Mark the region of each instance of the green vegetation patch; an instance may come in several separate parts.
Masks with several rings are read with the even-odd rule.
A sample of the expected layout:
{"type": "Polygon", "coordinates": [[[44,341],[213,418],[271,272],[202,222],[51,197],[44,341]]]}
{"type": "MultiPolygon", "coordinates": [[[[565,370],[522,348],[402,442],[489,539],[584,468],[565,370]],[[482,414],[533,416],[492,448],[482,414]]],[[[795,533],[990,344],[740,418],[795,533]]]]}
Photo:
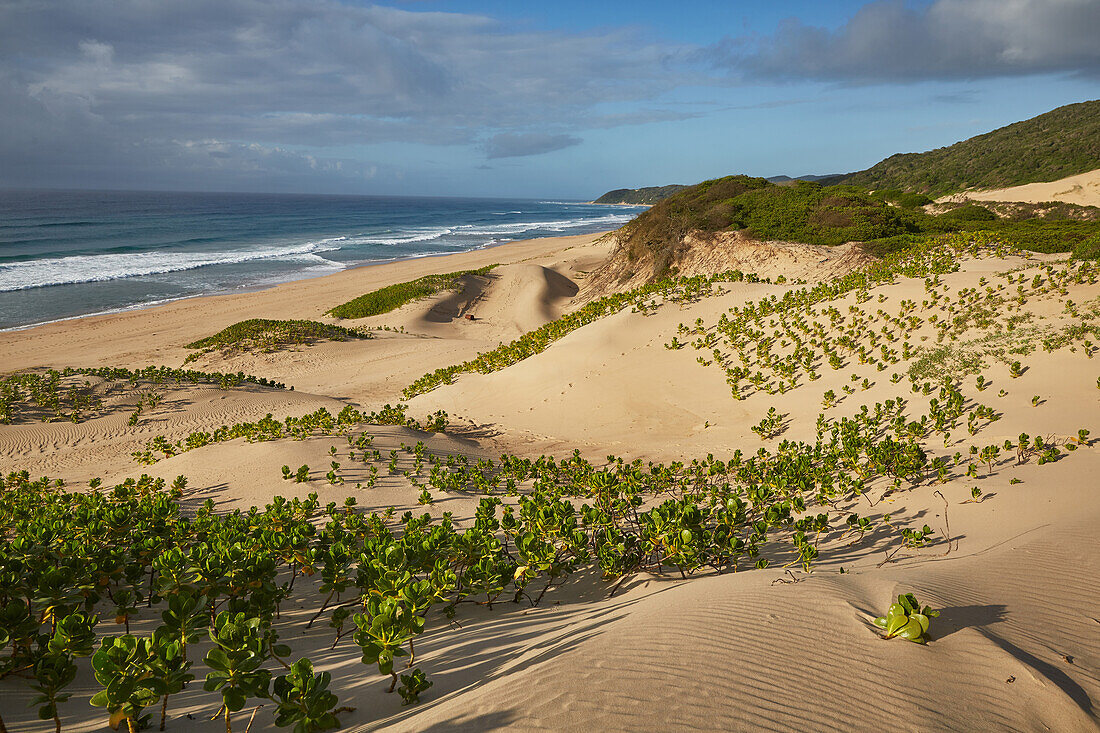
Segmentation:
{"type": "Polygon", "coordinates": [[[836,245],[852,241],[866,241],[911,234],[949,231],[957,227],[915,209],[903,209],[872,197],[865,191],[853,186],[823,186],[817,183],[801,181],[782,186],[770,183],[765,179],[739,175],[706,181],[667,198],[622,227],[618,233],[629,261],[652,262],[659,277],[668,274],[684,248],[684,237],[690,232],[741,231],[753,239],[790,241],[821,245],[836,245]]]}
{"type": "Polygon", "coordinates": [[[1074,245],[1072,252],[1073,259],[1082,260],[1100,260],[1100,233],[1087,239],[1083,239],[1074,245]]]}
{"type": "Polygon", "coordinates": [[[1048,253],[1069,252],[1081,242],[1100,236],[1100,222],[1076,211],[1049,219],[1041,208],[1017,211],[1011,218],[1002,218],[986,206],[971,203],[959,206],[937,217],[918,207],[925,197],[889,190],[872,193],[851,185],[825,186],[815,182],[797,181],[793,185],[777,186],[762,178],[731,176],[704,182],[665,199],[623,226],[618,233],[629,262],[653,263],[657,278],[667,276],[687,247],[684,241],[687,234],[739,231],[753,239],[787,241],[830,246],[850,242],[863,242],[871,253],[879,256],[921,245],[946,232],[988,232],[1003,243],[1026,250],[1048,253]]]}
{"type": "Polygon", "coordinates": [[[1015,123],[946,147],[922,153],[895,154],[864,171],[845,177],[844,182],[875,188],[891,188],[915,191],[937,196],[973,188],[1000,188],[1055,180],[1100,168],[1100,99],[1064,106],[1031,119],[1015,123]]]}
{"type": "Polygon", "coordinates": [[[412,281],[390,285],[363,295],[331,309],[328,314],[339,318],[356,319],[387,313],[401,307],[410,302],[447,290],[456,289],[460,278],[472,275],[485,276],[498,264],[493,264],[482,268],[427,276],[412,281]]]}
{"type": "Polygon", "coordinates": [[[232,325],[213,335],[187,344],[186,348],[200,351],[187,357],[186,363],[214,350],[237,351],[274,351],[291,345],[310,344],[322,340],[344,341],[351,339],[369,339],[371,334],[310,320],[289,320],[249,319],[232,325]]]}
{"type": "Polygon", "coordinates": [[[910,380],[915,382],[932,381],[940,382],[945,379],[958,380],[970,374],[978,374],[986,366],[981,352],[965,345],[948,344],[917,352],[919,356],[911,365],[908,372],[910,380]]]}

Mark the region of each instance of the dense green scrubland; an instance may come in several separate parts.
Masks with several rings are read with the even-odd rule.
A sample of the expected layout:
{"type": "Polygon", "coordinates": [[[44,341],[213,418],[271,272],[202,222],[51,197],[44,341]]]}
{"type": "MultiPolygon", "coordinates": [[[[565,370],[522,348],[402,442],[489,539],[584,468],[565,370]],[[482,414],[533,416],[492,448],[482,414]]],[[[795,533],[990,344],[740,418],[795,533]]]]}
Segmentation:
{"type": "MultiPolygon", "coordinates": [[[[1054,180],[1100,168],[1100,99],[1061,107],[1031,119],[1015,123],[946,147],[920,153],[898,153],[863,171],[842,175],[804,178],[824,184],[852,184],[877,191],[876,196],[908,208],[931,202],[924,195],[938,196],[974,188],[999,188],[1054,180]]],[[[627,203],[654,204],[687,188],[682,185],[634,189],[618,189],[604,194],[595,203],[627,203]]],[[[767,180],[774,182],[790,181],[784,175],[767,180]]]]}
{"type": "Polygon", "coordinates": [[[925,199],[887,190],[875,196],[854,185],[831,185],[800,181],[786,187],[770,183],[765,179],[738,175],[707,181],[686,189],[656,204],[620,229],[619,236],[629,261],[655,261],[658,278],[669,273],[686,234],[738,231],[753,239],[790,241],[821,245],[863,242],[876,254],[902,249],[932,235],[951,232],[984,230],[994,232],[1005,242],[1028,250],[1044,252],[1067,252],[1100,234],[1100,222],[1071,219],[1001,219],[988,208],[975,204],[965,205],[936,217],[919,208],[925,199]]]}
{"type": "Polygon", "coordinates": [[[898,188],[937,196],[974,188],[999,188],[1054,180],[1100,168],[1100,99],[1061,107],[1031,119],[1015,123],[946,147],[922,153],[898,153],[868,169],[842,178],[842,182],[874,188],[898,188]]]}

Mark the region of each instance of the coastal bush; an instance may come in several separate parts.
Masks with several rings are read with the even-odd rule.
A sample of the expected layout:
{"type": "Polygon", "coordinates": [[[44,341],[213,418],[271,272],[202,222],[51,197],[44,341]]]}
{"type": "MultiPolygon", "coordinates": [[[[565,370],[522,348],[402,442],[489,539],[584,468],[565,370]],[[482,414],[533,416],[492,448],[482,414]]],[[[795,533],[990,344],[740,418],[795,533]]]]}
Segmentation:
{"type": "Polygon", "coordinates": [[[948,211],[941,215],[943,219],[969,222],[980,221],[994,221],[998,219],[997,215],[989,209],[978,204],[968,203],[956,207],[948,211]]]}
{"type": "Polygon", "coordinates": [[[289,346],[310,344],[323,340],[342,341],[353,339],[370,339],[370,333],[309,320],[275,320],[258,318],[238,322],[213,335],[187,344],[186,348],[199,351],[186,357],[185,364],[215,350],[228,352],[243,351],[255,351],[272,352],[289,346]]]}
{"type": "Polygon", "coordinates": [[[629,261],[653,261],[658,277],[666,276],[677,258],[685,236],[690,232],[742,231],[754,239],[791,241],[825,245],[836,245],[852,241],[866,241],[908,234],[949,230],[953,227],[921,211],[897,208],[871,197],[866,191],[852,186],[827,186],[801,180],[789,186],[772,185],[766,179],[743,176],[731,176],[700,183],[661,201],[617,231],[629,261]]]}
{"type": "Polygon", "coordinates": [[[1083,240],[1074,245],[1072,252],[1072,258],[1079,260],[1100,260],[1100,232],[1086,240],[1083,240]]]}
{"type": "Polygon", "coordinates": [[[461,278],[473,275],[485,276],[498,265],[494,264],[481,268],[427,276],[411,281],[390,285],[363,295],[330,309],[327,313],[335,317],[345,319],[357,319],[389,312],[410,302],[448,290],[456,288],[461,278]]]}
{"type": "Polygon", "coordinates": [[[663,200],[616,231],[629,263],[650,263],[658,279],[669,275],[686,248],[685,237],[690,233],[705,236],[717,232],[737,231],[756,240],[776,240],[826,245],[861,242],[867,251],[878,256],[926,244],[940,234],[951,232],[990,232],[1007,245],[1044,253],[1069,252],[1076,244],[1100,234],[1100,217],[1085,214],[1077,218],[1040,218],[1038,209],[1026,218],[1002,217],[980,204],[964,204],[936,217],[919,208],[928,198],[918,193],[905,193],[898,190],[871,192],[852,185],[826,185],[804,181],[781,187],[758,177],[732,176],[702,182],[663,200]]]}

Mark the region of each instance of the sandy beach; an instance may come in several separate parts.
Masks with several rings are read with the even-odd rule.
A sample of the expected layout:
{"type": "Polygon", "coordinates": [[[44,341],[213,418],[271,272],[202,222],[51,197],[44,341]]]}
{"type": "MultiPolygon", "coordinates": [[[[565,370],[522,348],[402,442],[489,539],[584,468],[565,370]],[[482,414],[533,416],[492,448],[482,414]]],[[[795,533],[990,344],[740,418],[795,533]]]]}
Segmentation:
{"type": "MultiPolygon", "coordinates": [[[[764,257],[732,248],[723,263],[781,282],[719,282],[704,296],[678,302],[655,295],[652,311],[628,307],[571,332],[541,352],[490,374],[469,373],[409,400],[401,391],[423,374],[474,358],[615,290],[614,282],[585,287],[616,246],[613,237],[587,235],[517,242],[469,253],[380,264],[253,292],[185,300],[147,309],[61,322],[0,335],[0,374],[50,367],[184,365],[186,344],[247,318],[306,319],[376,329],[371,339],[321,343],[265,353],[206,354],[188,368],[260,375],[295,388],[164,386],[163,402],[128,424],[136,395],[121,391],[81,423],[20,420],[0,427],[0,469],[61,478],[75,491],[97,476],[109,486],[140,475],[189,478],[182,503],[191,509],[210,499],[222,513],[316,492],[322,505],[354,495],[361,511],[425,512],[469,525],[479,502],[475,492],[443,492],[425,506],[407,477],[387,472],[368,490],[369,465],[347,459],[343,437],[221,442],[141,466],[131,457],[157,435],[174,442],[221,425],[353,406],[366,412],[403,401],[416,419],[444,409],[451,424],[442,434],[389,425],[365,427],[382,455],[422,440],[430,453],[480,459],[578,455],[601,466],[609,455],[664,464],[777,450],[781,441],[814,442],[819,414],[837,421],[903,396],[913,420],[933,408],[937,369],[973,353],[985,365],[957,378],[969,411],[984,403],[997,414],[921,439],[930,456],[962,455],[944,480],[874,481],[862,497],[827,510],[872,516],[876,527],[864,535],[830,531],[820,538],[820,558],[807,573],[796,563],[740,572],[635,573],[609,598],[611,585],[589,566],[549,591],[540,604],[462,605],[453,624],[435,615],[416,647],[417,660],[435,683],[418,705],[403,707],[350,641],[335,650],[330,626],[305,627],[316,605],[285,607],[277,626],[294,653],[333,675],[332,689],[353,711],[339,716],[344,730],[1023,730],[1092,731],[1100,725],[1100,617],[1097,612],[1100,448],[1094,439],[1072,442],[1082,428],[1100,432],[1096,344],[1070,339],[1044,350],[1041,341],[1100,318],[1100,290],[1095,276],[1052,280],[1068,270],[1064,255],[960,256],[959,270],[931,278],[903,277],[746,324],[776,336],[774,350],[787,355],[794,335],[843,343],[843,367],[799,371],[796,387],[769,392],[740,383],[744,396],[734,401],[726,368],[749,361],[716,329],[737,310],[866,266],[858,257],[832,261],[806,244],[764,257]],[[350,322],[324,316],[329,308],[385,285],[498,263],[488,277],[388,313],[350,322]],[[939,610],[927,646],[883,639],[872,621],[906,591],[939,610]],[[1062,447],[1058,461],[1018,460],[1016,450],[1004,450],[989,464],[967,457],[969,446],[1000,446],[1023,432],[1062,447]],[[279,466],[326,466],[331,453],[342,462],[342,483],[283,481],[279,466]],[[773,406],[783,421],[774,437],[753,429],[773,406]],[[925,525],[931,539],[905,548],[899,532],[925,525]],[[859,346],[890,358],[857,360],[859,346]]],[[[167,731],[222,731],[213,699],[197,682],[174,698],[167,731]]],[[[104,731],[105,715],[87,702],[96,685],[85,664],[64,707],[65,731],[104,731]]],[[[20,680],[0,681],[4,720],[10,733],[44,730],[25,705],[32,693],[20,680]]],[[[277,731],[268,710],[259,711],[252,731],[277,731]]],[[[149,634],[157,619],[142,609],[132,628],[149,634]]]]}

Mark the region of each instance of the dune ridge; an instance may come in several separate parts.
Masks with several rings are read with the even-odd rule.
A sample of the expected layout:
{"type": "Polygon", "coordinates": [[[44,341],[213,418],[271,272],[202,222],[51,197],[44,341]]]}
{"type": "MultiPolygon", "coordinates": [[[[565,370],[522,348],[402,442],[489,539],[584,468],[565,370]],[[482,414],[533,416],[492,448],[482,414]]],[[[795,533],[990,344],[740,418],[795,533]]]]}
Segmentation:
{"type": "Polygon", "coordinates": [[[944,197],[942,201],[960,201],[967,200],[1005,202],[1021,202],[1037,204],[1048,202],[1061,202],[1086,206],[1100,206],[1100,169],[1099,169],[1048,182],[1027,184],[1008,188],[985,190],[972,190],[944,197]]]}

